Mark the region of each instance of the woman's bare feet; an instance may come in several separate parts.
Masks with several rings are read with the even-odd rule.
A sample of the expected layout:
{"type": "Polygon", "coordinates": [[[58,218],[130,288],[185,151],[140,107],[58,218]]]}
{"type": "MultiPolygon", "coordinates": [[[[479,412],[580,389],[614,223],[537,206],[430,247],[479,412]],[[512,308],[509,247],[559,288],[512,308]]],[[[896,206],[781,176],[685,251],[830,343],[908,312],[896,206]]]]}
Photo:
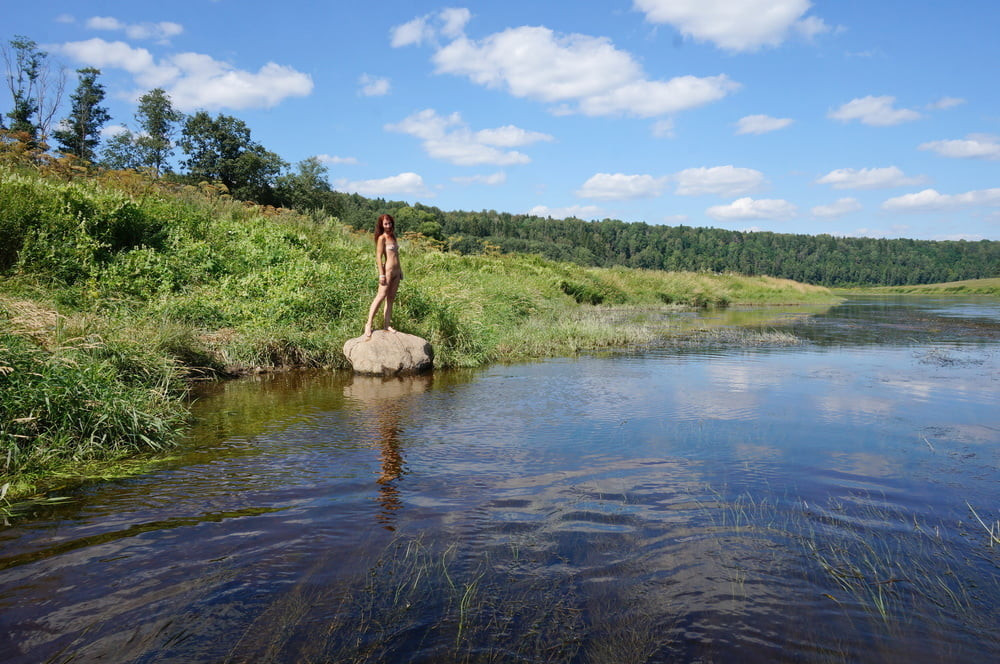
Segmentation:
{"type": "Polygon", "coordinates": [[[372,334],[372,330],[370,326],[366,325],[365,327],[364,334],[364,341],[367,341],[371,339],[372,334]]]}

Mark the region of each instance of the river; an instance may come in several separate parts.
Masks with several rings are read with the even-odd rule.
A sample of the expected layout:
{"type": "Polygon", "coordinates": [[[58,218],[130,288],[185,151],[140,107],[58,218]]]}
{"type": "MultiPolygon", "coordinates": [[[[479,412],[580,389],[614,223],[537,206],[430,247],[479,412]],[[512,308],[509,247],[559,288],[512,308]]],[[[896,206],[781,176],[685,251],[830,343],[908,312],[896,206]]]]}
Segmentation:
{"type": "Polygon", "coordinates": [[[0,660],[9,664],[48,662],[846,662],[998,661],[1000,651],[1000,301],[994,297],[854,297],[835,307],[677,314],[712,325],[738,323],[792,334],[800,343],[748,347],[730,343],[668,344],[388,381],[339,373],[294,372],[213,384],[200,390],[190,440],[175,456],[144,476],[92,484],[71,493],[64,504],[41,505],[0,529],[0,660]]]}

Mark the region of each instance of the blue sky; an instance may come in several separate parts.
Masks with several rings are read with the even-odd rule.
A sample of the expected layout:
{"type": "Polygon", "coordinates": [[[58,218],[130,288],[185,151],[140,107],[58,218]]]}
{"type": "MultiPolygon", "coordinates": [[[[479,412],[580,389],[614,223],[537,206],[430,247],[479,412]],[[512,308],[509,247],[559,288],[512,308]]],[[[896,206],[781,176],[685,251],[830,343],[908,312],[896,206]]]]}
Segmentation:
{"type": "MultiPolygon", "coordinates": [[[[256,140],[292,164],[315,155],[325,162],[335,189],[452,209],[485,210],[792,233],[931,239],[1000,239],[1000,39],[1000,6],[993,0],[839,0],[620,0],[600,3],[526,0],[445,4],[418,1],[344,2],[233,0],[175,0],[169,3],[40,0],[6,7],[3,40],[27,35],[71,71],[88,65],[100,68],[114,125],[132,125],[137,96],[163,86],[180,110],[231,114],[246,121],[256,140]]],[[[0,111],[9,111],[9,95],[1,96],[0,111]]]]}

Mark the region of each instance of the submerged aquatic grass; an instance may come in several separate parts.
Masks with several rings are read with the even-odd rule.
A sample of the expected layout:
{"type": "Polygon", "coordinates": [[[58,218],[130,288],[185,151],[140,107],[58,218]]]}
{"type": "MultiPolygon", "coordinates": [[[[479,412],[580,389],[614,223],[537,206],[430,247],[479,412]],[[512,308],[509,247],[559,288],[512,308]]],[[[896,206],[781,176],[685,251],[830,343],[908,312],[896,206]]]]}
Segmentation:
{"type": "MultiPolygon", "coordinates": [[[[561,563],[544,537],[536,532],[509,535],[488,545],[469,547],[453,540],[431,541],[425,536],[396,535],[374,558],[328,582],[330,560],[319,560],[287,590],[274,597],[247,627],[223,661],[375,662],[394,661],[608,663],[676,660],[692,656],[683,625],[698,604],[696,597],[669,602],[670,579],[647,589],[633,580],[608,586],[611,595],[604,595],[561,563]]],[[[881,661],[894,659],[896,644],[918,642],[929,657],[947,657],[950,645],[935,645],[935,635],[960,629],[995,640],[992,629],[1000,615],[992,600],[1000,590],[996,576],[953,546],[958,524],[929,524],[880,498],[860,493],[815,506],[789,496],[727,495],[725,489],[704,488],[704,493],[676,506],[684,515],[683,538],[711,564],[701,571],[719,570],[715,583],[730,585],[726,616],[753,616],[758,600],[755,593],[779,572],[801,576],[805,596],[798,599],[796,611],[816,613],[794,616],[797,644],[823,661],[856,661],[862,651],[881,661]],[[851,625],[852,641],[841,642],[843,625],[851,625]]],[[[701,655],[714,660],[710,645],[701,655]]],[[[630,563],[642,567],[641,555],[630,563]]],[[[690,562],[675,568],[681,574],[690,562]]]]}

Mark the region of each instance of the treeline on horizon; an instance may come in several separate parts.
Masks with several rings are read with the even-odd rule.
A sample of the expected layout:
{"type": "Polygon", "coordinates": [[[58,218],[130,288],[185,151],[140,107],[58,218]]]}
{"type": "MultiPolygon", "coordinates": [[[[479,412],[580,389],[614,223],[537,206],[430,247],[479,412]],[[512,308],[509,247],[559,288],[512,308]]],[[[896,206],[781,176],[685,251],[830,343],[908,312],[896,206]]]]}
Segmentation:
{"type": "Polygon", "coordinates": [[[12,108],[0,118],[0,143],[8,157],[15,151],[28,158],[50,157],[49,137],[59,142],[54,151],[89,168],[147,171],[160,178],[189,184],[214,183],[236,199],[306,212],[318,218],[331,216],[357,229],[370,229],[378,213],[393,212],[400,230],[420,233],[438,242],[441,249],[465,254],[494,252],[538,254],[550,259],[597,267],[623,266],[644,269],[765,275],[825,286],[886,286],[923,284],[1000,276],[1000,241],[936,241],[731,231],[717,228],[657,225],[608,219],[587,222],[576,218],[556,219],[494,211],[444,211],[435,207],[333,191],[326,167],[316,156],[301,161],[294,167],[253,139],[249,126],[234,116],[198,111],[188,116],[176,110],[164,89],[153,89],[139,99],[134,126],[105,139],[100,131],[112,118],[102,104],[105,94],[98,68],[77,69],[78,86],[70,98],[69,113],[56,123],[63,88],[45,89],[44,82],[55,80],[54,65],[33,40],[18,35],[3,48],[12,108]],[[183,155],[175,165],[174,152],[179,148],[183,155]]]}
{"type": "Polygon", "coordinates": [[[601,267],[621,266],[672,271],[734,272],[751,276],[765,275],[827,286],[910,285],[1000,276],[1000,241],[936,241],[734,231],[703,227],[655,225],[609,219],[589,222],[574,218],[558,219],[493,211],[445,211],[421,204],[411,205],[331,191],[325,198],[324,210],[358,229],[368,228],[376,210],[394,209],[401,229],[419,232],[446,241],[450,250],[466,253],[496,250],[506,253],[534,253],[556,260],[601,267]]]}

